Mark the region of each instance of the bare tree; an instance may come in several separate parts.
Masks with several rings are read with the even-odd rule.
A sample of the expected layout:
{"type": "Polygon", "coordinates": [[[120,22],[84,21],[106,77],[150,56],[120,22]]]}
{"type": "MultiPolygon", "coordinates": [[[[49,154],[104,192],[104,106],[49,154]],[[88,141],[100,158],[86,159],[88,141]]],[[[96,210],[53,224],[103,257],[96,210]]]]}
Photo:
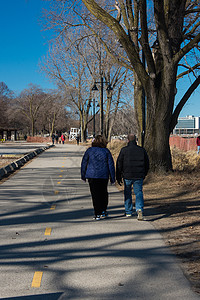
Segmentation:
{"type": "Polygon", "coordinates": [[[51,90],[47,92],[46,92],[44,96],[44,100],[41,104],[40,108],[38,112],[38,120],[36,126],[37,129],[43,133],[49,133],[52,137],[52,134],[56,131],[66,131],[68,126],[68,114],[66,109],[67,103],[66,99],[60,94],[58,90],[51,90]]]}
{"type": "Polygon", "coordinates": [[[1,128],[10,127],[9,116],[9,107],[10,107],[13,96],[13,93],[4,82],[0,82],[0,126],[1,128]]]}
{"type": "Polygon", "coordinates": [[[44,62],[42,68],[48,75],[50,77],[55,80],[58,86],[65,94],[67,101],[72,103],[75,110],[79,113],[81,126],[82,136],[84,140],[86,139],[87,121],[88,121],[89,105],[91,101],[91,90],[90,88],[92,80],[91,81],[91,76],[83,59],[79,54],[80,49],[77,49],[77,46],[69,48],[66,52],[66,41],[65,41],[52,47],[51,51],[49,53],[45,63],[44,62]]]}
{"type": "MultiPolygon", "coordinates": [[[[67,99],[71,101],[79,114],[83,140],[85,141],[88,122],[92,119],[88,120],[89,110],[93,96],[91,92],[91,89],[94,82],[100,80],[101,75],[106,88],[111,84],[116,94],[119,87],[123,85],[124,81],[124,77],[127,72],[120,67],[113,66],[113,65],[108,59],[106,52],[102,53],[101,49],[98,49],[98,44],[95,48],[95,41],[88,39],[84,42],[78,44],[74,41],[74,47],[68,47],[66,52],[66,47],[68,44],[65,39],[64,43],[54,46],[47,59],[45,64],[43,64],[43,70],[52,78],[56,81],[59,87],[65,89],[67,99]]],[[[106,89],[106,99],[104,105],[105,111],[105,129],[104,133],[108,139],[109,137],[109,115],[115,102],[118,108],[120,98],[118,96],[118,101],[113,101],[113,93],[106,89]]],[[[100,105],[101,93],[102,91],[99,85],[99,107],[100,105]]],[[[100,114],[104,113],[100,109],[100,114]]]]}
{"type": "Polygon", "coordinates": [[[113,128],[112,129],[112,134],[115,135],[126,135],[129,133],[135,133],[138,131],[136,119],[134,116],[135,114],[133,107],[131,105],[127,105],[122,108],[119,109],[116,115],[113,128]]]}
{"type": "Polygon", "coordinates": [[[31,84],[30,84],[28,89],[24,89],[20,94],[17,100],[18,111],[30,122],[31,132],[32,136],[36,135],[35,134],[35,126],[38,116],[39,110],[42,104],[45,100],[45,94],[41,89],[41,88],[35,85],[31,84]]]}
{"type": "Polygon", "coordinates": [[[200,6],[199,1],[193,0],[188,1],[184,0],[180,1],[175,0],[131,1],[119,0],[116,6],[116,1],[107,1],[81,0],[85,5],[92,16],[88,15],[84,20],[88,27],[90,26],[92,32],[95,32],[95,23],[93,22],[93,16],[107,26],[113,33],[118,41],[118,45],[122,47],[122,52],[115,54],[112,49],[107,40],[103,40],[102,42],[113,60],[133,71],[135,81],[134,90],[134,106],[140,129],[142,129],[141,119],[142,109],[142,91],[144,90],[146,97],[147,114],[146,119],[145,147],[150,157],[151,165],[152,169],[160,168],[167,170],[172,168],[171,157],[169,145],[169,135],[177,121],[177,118],[183,106],[200,81],[200,77],[197,76],[194,83],[179,102],[176,108],[174,108],[177,79],[191,72],[196,76],[196,72],[199,68],[199,61],[195,62],[194,57],[199,57],[200,25],[199,17],[200,15],[200,6]],[[178,66],[186,67],[186,73],[178,66]],[[147,64],[144,64],[143,56],[147,64]],[[191,59],[191,54],[193,54],[193,59],[191,59]]]}
{"type": "MultiPolygon", "coordinates": [[[[108,35],[106,28],[96,24],[98,27],[98,37],[94,34],[87,30],[87,26],[80,28],[76,30],[77,27],[70,22],[68,18],[69,16],[69,8],[65,10],[65,1],[55,1],[56,10],[50,10],[47,14],[46,19],[48,19],[49,28],[55,28],[58,37],[54,42],[54,48],[47,60],[43,68],[47,74],[56,80],[59,85],[65,85],[68,90],[68,94],[79,112],[81,126],[83,131],[82,136],[86,131],[87,125],[92,119],[88,120],[88,109],[91,105],[91,88],[95,81],[99,89],[99,97],[95,95],[99,102],[100,110],[100,120],[102,120],[104,114],[104,135],[110,140],[111,127],[110,115],[113,110],[117,110],[120,103],[120,96],[123,90],[122,87],[125,82],[124,78],[130,76],[127,69],[118,65],[112,61],[99,40],[106,36],[115,46],[115,37],[108,35]],[[102,95],[103,91],[99,82],[103,82],[104,96],[102,95]],[[81,78],[77,76],[77,70],[81,71],[81,78]],[[102,111],[101,101],[102,97],[104,103],[102,111]],[[112,92],[108,89],[111,85],[113,89],[112,92]],[[79,67],[75,66],[79,62],[79,67]],[[84,71],[80,68],[84,67],[84,71]],[[86,103],[83,99],[87,99],[86,103]]],[[[113,51],[118,51],[117,47],[113,47],[113,51]]],[[[73,13],[73,4],[70,9],[73,13]]]]}

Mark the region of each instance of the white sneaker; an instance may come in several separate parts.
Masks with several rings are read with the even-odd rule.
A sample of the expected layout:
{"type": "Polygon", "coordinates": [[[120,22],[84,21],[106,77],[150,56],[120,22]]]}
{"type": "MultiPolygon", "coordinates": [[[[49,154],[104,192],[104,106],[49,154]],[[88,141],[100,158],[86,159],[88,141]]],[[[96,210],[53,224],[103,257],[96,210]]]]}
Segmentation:
{"type": "Polygon", "coordinates": [[[132,217],[132,214],[126,214],[126,217],[132,217]]]}
{"type": "Polygon", "coordinates": [[[97,215],[93,217],[93,219],[99,221],[100,219],[100,215],[97,215]]]}

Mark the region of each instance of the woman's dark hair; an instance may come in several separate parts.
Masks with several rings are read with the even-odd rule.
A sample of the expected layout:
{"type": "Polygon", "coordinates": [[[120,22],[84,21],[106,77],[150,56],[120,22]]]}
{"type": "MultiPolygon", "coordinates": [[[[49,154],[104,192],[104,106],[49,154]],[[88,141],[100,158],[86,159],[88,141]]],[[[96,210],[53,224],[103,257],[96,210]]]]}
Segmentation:
{"type": "Polygon", "coordinates": [[[92,147],[97,147],[106,148],[107,146],[107,142],[105,138],[101,135],[97,135],[93,141],[92,143],[92,147]]]}

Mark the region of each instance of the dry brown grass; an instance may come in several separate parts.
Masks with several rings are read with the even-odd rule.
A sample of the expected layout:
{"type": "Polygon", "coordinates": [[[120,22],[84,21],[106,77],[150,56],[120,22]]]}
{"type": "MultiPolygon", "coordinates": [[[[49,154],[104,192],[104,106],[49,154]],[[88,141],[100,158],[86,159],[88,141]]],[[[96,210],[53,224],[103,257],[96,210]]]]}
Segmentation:
{"type": "Polygon", "coordinates": [[[186,172],[198,171],[200,167],[200,155],[197,155],[197,152],[193,150],[185,152],[175,147],[171,149],[172,156],[172,160],[173,168],[175,171],[188,171],[186,172]]]}
{"type": "Polygon", "coordinates": [[[0,158],[0,168],[1,168],[5,167],[10,164],[16,160],[15,158],[0,158]]]}
{"type": "MultiPolygon", "coordinates": [[[[173,170],[176,171],[188,171],[186,172],[198,171],[200,167],[200,155],[197,155],[197,152],[193,150],[185,152],[175,147],[174,147],[172,148],[171,149],[172,158],[173,170]]],[[[126,146],[128,142],[124,141],[115,140],[108,143],[108,147],[112,154],[115,162],[117,158],[122,147],[126,146]]]]}
{"type": "Polygon", "coordinates": [[[122,147],[126,146],[127,143],[125,141],[115,140],[116,141],[112,141],[108,143],[108,149],[111,151],[114,161],[116,161],[120,151],[122,147]]]}

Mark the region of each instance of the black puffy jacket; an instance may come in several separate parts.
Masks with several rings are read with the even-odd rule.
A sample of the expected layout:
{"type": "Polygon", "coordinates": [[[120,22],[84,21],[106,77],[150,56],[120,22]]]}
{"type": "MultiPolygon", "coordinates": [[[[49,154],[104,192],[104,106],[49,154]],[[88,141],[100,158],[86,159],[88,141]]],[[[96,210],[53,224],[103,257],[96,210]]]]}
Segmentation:
{"type": "Polygon", "coordinates": [[[139,179],[143,178],[144,179],[148,172],[149,168],[149,161],[148,156],[145,149],[137,145],[135,141],[130,141],[127,146],[122,148],[119,155],[117,160],[116,171],[116,178],[118,182],[122,182],[121,181],[122,178],[129,179],[139,179]]]}

